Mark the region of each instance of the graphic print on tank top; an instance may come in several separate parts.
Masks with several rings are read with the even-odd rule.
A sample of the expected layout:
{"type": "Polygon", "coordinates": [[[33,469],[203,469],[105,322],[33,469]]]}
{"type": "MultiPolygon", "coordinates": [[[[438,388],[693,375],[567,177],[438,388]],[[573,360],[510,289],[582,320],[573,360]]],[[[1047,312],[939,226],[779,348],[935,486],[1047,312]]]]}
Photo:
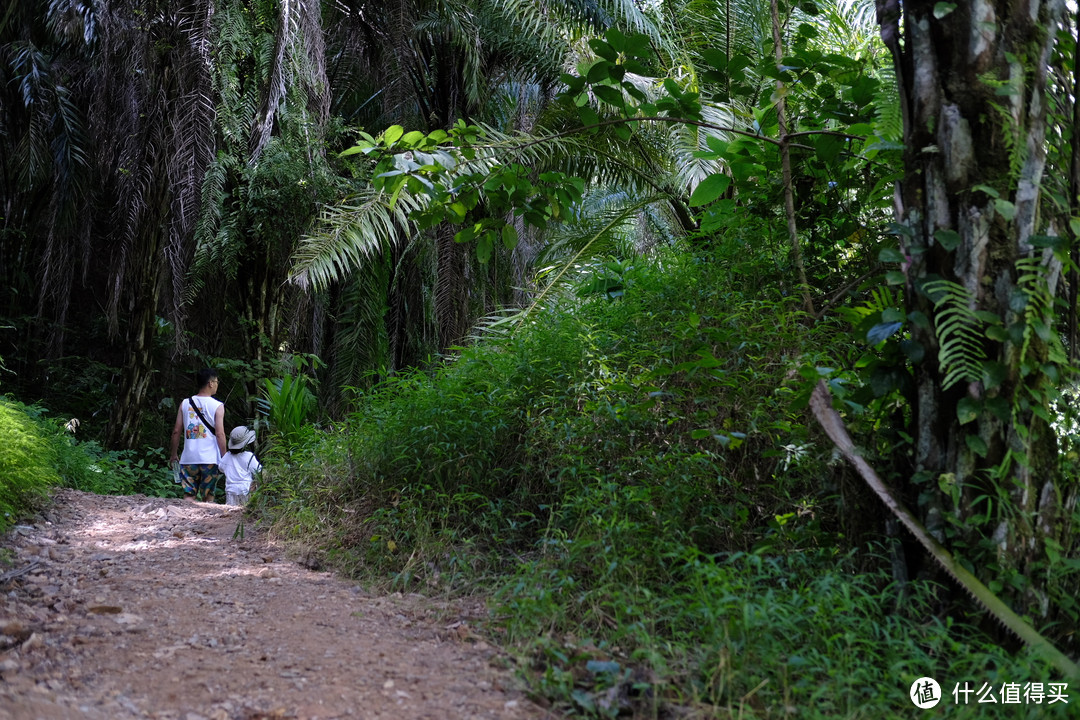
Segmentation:
{"type": "MultiPolygon", "coordinates": [[[[202,421],[198,414],[189,402],[187,411],[188,419],[186,425],[185,439],[203,439],[208,437],[209,433],[208,429],[202,421]]],[[[205,409],[201,407],[199,409],[205,416],[206,412],[205,409]]]]}

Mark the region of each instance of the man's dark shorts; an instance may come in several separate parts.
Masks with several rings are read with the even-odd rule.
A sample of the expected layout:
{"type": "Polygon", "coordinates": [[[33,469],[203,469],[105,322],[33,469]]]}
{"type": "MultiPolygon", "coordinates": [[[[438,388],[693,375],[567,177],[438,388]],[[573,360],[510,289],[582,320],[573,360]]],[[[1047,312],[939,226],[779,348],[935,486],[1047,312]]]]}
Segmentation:
{"type": "Polygon", "coordinates": [[[214,492],[219,482],[225,477],[216,464],[197,464],[193,465],[180,465],[183,491],[186,496],[193,496],[198,500],[209,502],[214,502],[214,492]]]}

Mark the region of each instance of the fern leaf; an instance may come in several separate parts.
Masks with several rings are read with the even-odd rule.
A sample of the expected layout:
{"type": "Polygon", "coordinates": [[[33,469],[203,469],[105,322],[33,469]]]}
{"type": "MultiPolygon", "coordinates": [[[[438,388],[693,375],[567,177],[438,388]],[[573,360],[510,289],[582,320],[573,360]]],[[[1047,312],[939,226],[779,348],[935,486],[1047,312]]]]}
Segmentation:
{"type": "Polygon", "coordinates": [[[981,378],[981,369],[986,356],[983,340],[983,324],[974,311],[974,298],[967,288],[957,283],[945,280],[927,282],[924,289],[928,296],[935,297],[936,323],[939,348],[938,359],[944,375],[943,388],[947,389],[960,382],[975,382],[981,378]]]}

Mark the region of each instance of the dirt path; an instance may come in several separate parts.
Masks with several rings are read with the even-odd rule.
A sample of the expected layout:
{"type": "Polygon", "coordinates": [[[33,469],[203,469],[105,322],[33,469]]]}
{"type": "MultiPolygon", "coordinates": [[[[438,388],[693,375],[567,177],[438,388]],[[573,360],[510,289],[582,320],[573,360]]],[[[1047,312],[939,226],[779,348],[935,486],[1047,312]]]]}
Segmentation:
{"type": "Polygon", "coordinates": [[[106,497],[64,490],[35,524],[19,526],[0,541],[0,623],[0,720],[157,718],[181,720],[227,720],[363,718],[541,718],[546,714],[520,694],[499,653],[470,632],[470,624],[482,610],[413,596],[374,597],[332,574],[311,571],[284,559],[280,550],[248,532],[245,541],[231,539],[240,516],[225,506],[141,497],[106,497]]]}

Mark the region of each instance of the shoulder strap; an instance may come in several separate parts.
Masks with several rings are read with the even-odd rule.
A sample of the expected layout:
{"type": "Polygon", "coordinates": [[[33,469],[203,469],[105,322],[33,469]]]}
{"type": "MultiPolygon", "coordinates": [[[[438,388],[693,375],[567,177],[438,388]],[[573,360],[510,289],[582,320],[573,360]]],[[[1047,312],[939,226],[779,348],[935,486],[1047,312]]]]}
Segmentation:
{"type": "Polygon", "coordinates": [[[189,404],[203,422],[208,428],[213,428],[216,434],[216,424],[207,421],[201,410],[199,405],[194,402],[194,395],[189,399],[189,404]]]}

